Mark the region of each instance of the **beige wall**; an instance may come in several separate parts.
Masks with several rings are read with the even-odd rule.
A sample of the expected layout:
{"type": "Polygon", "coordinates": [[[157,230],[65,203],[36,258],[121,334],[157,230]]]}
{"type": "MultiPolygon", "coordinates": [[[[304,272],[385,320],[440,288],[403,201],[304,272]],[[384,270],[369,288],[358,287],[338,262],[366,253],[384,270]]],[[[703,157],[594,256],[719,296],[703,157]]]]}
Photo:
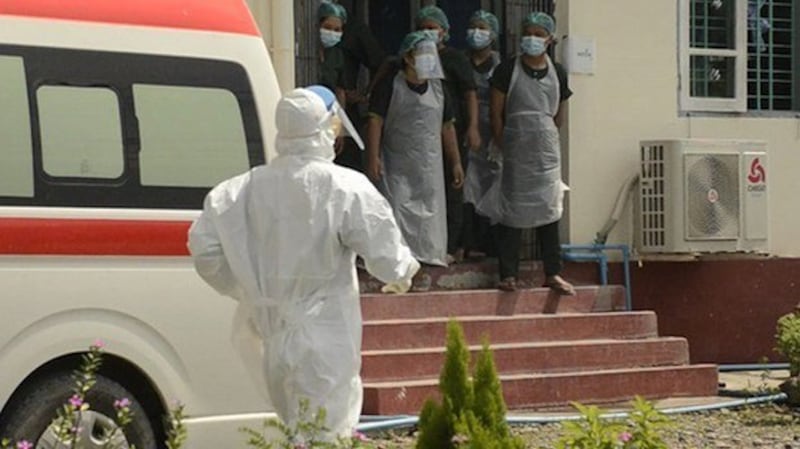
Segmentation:
{"type": "MultiPolygon", "coordinates": [[[[800,154],[800,113],[781,118],[729,117],[679,117],[678,102],[678,0],[558,0],[556,14],[559,26],[558,34],[592,38],[596,43],[595,74],[570,74],[570,84],[573,91],[565,133],[567,178],[570,185],[569,228],[568,238],[571,243],[589,243],[605,222],[613,207],[618,191],[625,179],[637,170],[639,141],[647,139],[678,138],[708,138],[759,139],[768,141],[770,205],[770,252],[782,256],[800,256],[800,154]]],[[[629,205],[609,239],[609,243],[632,243],[632,209],[629,205]]]]}
{"type": "Polygon", "coordinates": [[[294,42],[294,15],[293,0],[247,0],[252,14],[260,30],[271,57],[272,62],[282,93],[295,87],[294,42]]]}

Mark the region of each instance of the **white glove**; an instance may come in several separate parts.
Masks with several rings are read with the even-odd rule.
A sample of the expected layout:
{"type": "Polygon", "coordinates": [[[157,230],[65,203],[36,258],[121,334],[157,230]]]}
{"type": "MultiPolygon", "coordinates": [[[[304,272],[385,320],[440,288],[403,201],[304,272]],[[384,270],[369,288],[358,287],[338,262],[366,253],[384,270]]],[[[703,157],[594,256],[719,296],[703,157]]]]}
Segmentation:
{"type": "Polygon", "coordinates": [[[418,261],[411,259],[411,262],[407,268],[407,271],[403,279],[384,285],[381,290],[384,293],[402,294],[408,292],[413,283],[413,279],[421,267],[418,261]]]}
{"type": "Polygon", "coordinates": [[[382,293],[387,293],[402,294],[407,292],[411,288],[412,284],[411,280],[403,280],[398,282],[390,283],[385,285],[381,288],[382,293]]]}

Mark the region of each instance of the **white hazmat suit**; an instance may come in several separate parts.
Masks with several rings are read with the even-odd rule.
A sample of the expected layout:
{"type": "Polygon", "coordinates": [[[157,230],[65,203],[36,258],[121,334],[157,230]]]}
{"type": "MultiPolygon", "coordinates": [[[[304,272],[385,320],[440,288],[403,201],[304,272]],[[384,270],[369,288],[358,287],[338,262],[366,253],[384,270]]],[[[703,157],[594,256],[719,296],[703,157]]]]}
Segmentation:
{"type": "Polygon", "coordinates": [[[419,266],[402,237],[388,202],[362,174],[333,164],[336,102],[306,89],[294,89],[280,100],[276,113],[278,157],[269,164],[218,184],[207,196],[202,214],[189,230],[189,246],[199,275],[219,292],[240,301],[234,324],[234,341],[251,371],[257,371],[271,404],[285,424],[296,426],[300,401],[308,398],[312,411],[325,407],[330,439],[351,436],[362,409],[362,387],[360,378],[362,321],[355,263],[356,253],[364,259],[368,272],[387,284],[389,291],[406,292],[419,266]]]}

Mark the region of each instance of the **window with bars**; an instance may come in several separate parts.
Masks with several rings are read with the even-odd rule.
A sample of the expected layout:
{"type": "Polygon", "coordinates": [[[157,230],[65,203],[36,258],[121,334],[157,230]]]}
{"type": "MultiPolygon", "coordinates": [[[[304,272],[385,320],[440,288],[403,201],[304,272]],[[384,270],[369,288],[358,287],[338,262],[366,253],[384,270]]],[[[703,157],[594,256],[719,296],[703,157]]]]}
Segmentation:
{"type": "Polygon", "coordinates": [[[800,110],[800,14],[800,0],[681,0],[680,56],[681,70],[680,96],[682,109],[686,111],[787,111],[800,110]]]}
{"type": "Polygon", "coordinates": [[[798,66],[797,54],[800,49],[798,29],[800,25],[796,19],[799,13],[800,1],[794,0],[750,0],[748,4],[748,56],[747,71],[748,87],[747,102],[749,110],[800,110],[798,103],[798,83],[796,77],[798,66]]]}

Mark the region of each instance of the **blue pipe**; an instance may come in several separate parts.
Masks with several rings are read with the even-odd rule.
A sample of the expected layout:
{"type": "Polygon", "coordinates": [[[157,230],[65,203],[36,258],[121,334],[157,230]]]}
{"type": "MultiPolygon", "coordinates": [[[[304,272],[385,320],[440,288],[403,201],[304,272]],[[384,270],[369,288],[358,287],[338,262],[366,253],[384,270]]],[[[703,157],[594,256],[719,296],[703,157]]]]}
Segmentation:
{"type": "Polygon", "coordinates": [[[718,371],[721,372],[754,371],[779,370],[789,370],[789,363],[763,363],[761,364],[722,364],[718,365],[718,371]]]}
{"type": "MultiPolygon", "coordinates": [[[[690,413],[740,407],[750,405],[772,402],[784,402],[788,396],[784,393],[779,394],[739,399],[713,404],[667,408],[659,411],[667,415],[685,413],[690,413]]],[[[357,426],[356,430],[364,433],[386,431],[417,426],[419,419],[416,415],[361,424],[357,426]]],[[[583,418],[579,413],[559,416],[506,416],[506,422],[510,425],[535,425],[579,420],[583,418]]],[[[621,419],[630,416],[627,412],[601,414],[602,419],[621,419]]]]}
{"type": "Polygon", "coordinates": [[[562,244],[561,247],[565,252],[563,257],[567,260],[595,260],[600,262],[601,280],[605,279],[603,285],[607,285],[607,257],[602,251],[616,250],[621,252],[623,257],[623,263],[625,290],[626,311],[632,310],[630,271],[629,260],[630,262],[630,250],[628,245],[620,244],[562,244]],[[588,251],[590,254],[582,253],[577,253],[572,251],[588,251]]]}

